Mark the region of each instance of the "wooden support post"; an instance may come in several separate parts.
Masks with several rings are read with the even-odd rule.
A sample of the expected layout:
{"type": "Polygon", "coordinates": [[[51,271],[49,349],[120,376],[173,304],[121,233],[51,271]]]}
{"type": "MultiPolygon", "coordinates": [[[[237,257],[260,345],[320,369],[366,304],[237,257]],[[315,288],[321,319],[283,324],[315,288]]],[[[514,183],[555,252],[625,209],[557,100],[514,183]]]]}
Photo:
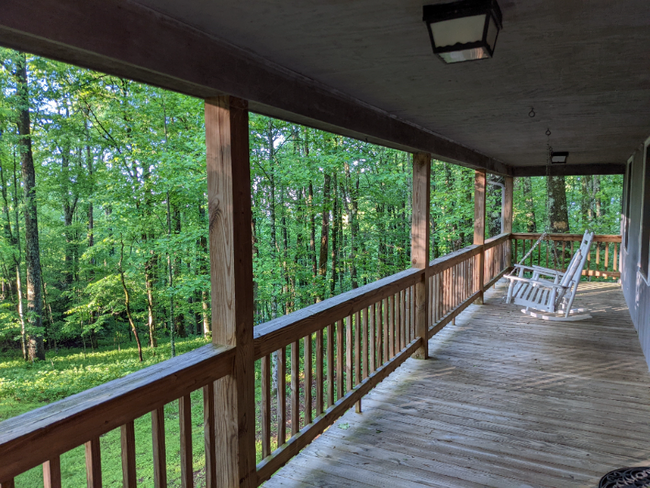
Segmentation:
{"type": "MultiPolygon", "coordinates": [[[[486,175],[485,171],[475,170],[475,198],[474,233],[473,244],[483,246],[485,241],[485,224],[486,202],[486,175]]],[[[484,304],[484,278],[485,256],[484,248],[480,250],[478,268],[479,290],[479,295],[476,301],[477,304],[484,304]]]]}
{"type": "Polygon", "coordinates": [[[425,270],[420,280],[415,286],[415,334],[422,339],[419,347],[413,357],[420,359],[428,359],[428,281],[426,270],[429,264],[430,218],[430,183],[431,155],[427,153],[415,153],[413,159],[413,188],[412,221],[411,256],[412,266],[425,270]]]}
{"type": "Polygon", "coordinates": [[[257,487],[255,456],[255,418],[253,328],[253,291],[250,178],[248,111],[247,102],[227,96],[205,100],[206,151],[209,221],[212,321],[212,339],[214,344],[235,346],[234,372],[215,383],[215,445],[219,451],[216,460],[216,485],[223,487],[257,487]]]}
{"type": "MultiPolygon", "coordinates": [[[[513,215],[513,177],[505,177],[505,183],[504,200],[502,203],[502,233],[506,233],[508,234],[512,233],[513,215]]],[[[506,267],[512,266],[512,240],[508,239],[506,242],[506,267]]]]}

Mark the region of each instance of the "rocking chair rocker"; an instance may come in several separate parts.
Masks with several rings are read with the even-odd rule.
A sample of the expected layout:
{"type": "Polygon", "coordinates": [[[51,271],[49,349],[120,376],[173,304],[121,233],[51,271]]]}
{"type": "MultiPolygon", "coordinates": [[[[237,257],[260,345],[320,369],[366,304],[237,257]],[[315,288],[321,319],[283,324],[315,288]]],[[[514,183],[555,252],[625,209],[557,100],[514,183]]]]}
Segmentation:
{"type": "Polygon", "coordinates": [[[548,320],[570,321],[587,319],[592,317],[583,309],[571,309],[583,269],[589,253],[594,233],[586,231],[582,239],[580,247],[571,260],[565,272],[555,270],[538,266],[527,266],[523,264],[515,264],[515,270],[509,275],[503,276],[510,281],[506,302],[526,307],[521,312],[532,317],[548,320]],[[532,278],[524,278],[524,272],[532,272],[532,278]]]}

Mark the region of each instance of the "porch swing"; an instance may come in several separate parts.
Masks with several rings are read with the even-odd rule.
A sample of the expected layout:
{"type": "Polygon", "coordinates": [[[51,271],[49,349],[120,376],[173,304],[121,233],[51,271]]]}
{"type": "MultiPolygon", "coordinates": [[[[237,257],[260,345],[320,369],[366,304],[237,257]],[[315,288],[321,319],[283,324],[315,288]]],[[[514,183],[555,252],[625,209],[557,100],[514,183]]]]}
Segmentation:
{"type": "MultiPolygon", "coordinates": [[[[592,244],[594,233],[586,230],[581,241],[581,245],[572,258],[565,272],[560,271],[555,243],[549,236],[548,232],[544,232],[523,258],[519,264],[515,264],[512,273],[503,276],[510,281],[505,302],[526,307],[520,311],[526,315],[544,320],[569,321],[583,320],[591,317],[585,309],[572,309],[579,281],[592,244]],[[548,245],[553,244],[553,255],[555,270],[536,265],[526,266],[525,261],[542,241],[547,239],[548,245]],[[532,276],[528,278],[523,275],[527,272],[531,272],[532,276]]],[[[551,131],[547,128],[547,160],[546,173],[547,181],[550,176],[550,169],[553,150],[550,144],[551,131]]]]}
{"type": "MultiPolygon", "coordinates": [[[[526,266],[525,261],[535,248],[545,239],[550,243],[552,242],[545,231],[518,264],[515,263],[513,273],[503,276],[510,281],[505,303],[512,303],[525,307],[521,312],[527,315],[544,320],[573,321],[586,319],[592,317],[583,309],[571,309],[586,260],[588,256],[593,239],[594,233],[586,230],[579,248],[572,258],[565,272],[536,265],[526,266]],[[523,275],[527,272],[532,272],[532,277],[528,278],[523,275]]],[[[558,267],[557,251],[553,242],[554,265],[558,267]]]]}

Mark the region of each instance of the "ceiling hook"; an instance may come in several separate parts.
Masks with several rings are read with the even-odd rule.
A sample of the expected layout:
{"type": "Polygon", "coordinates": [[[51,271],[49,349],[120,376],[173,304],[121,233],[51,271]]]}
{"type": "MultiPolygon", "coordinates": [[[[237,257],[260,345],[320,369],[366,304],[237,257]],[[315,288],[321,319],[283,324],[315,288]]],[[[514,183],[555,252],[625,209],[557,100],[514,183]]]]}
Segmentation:
{"type": "Polygon", "coordinates": [[[528,112],[529,117],[533,118],[537,115],[536,114],[533,107],[531,107],[531,109],[529,113],[528,112]]]}

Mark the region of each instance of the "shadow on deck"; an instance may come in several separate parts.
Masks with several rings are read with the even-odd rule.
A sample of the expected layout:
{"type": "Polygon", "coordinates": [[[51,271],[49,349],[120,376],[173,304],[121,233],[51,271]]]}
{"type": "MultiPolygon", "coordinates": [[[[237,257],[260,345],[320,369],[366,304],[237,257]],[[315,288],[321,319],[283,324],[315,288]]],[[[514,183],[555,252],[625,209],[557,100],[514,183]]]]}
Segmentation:
{"type": "Polygon", "coordinates": [[[593,319],[577,322],[542,322],[523,315],[515,307],[504,305],[505,286],[500,284],[486,296],[486,306],[473,305],[430,341],[431,360],[425,361],[410,359],[363,400],[363,414],[356,414],[352,409],[269,480],[264,486],[375,487],[594,487],[606,472],[623,466],[650,465],[650,375],[619,286],[611,283],[581,283],[575,305],[591,309],[593,319]]]}

